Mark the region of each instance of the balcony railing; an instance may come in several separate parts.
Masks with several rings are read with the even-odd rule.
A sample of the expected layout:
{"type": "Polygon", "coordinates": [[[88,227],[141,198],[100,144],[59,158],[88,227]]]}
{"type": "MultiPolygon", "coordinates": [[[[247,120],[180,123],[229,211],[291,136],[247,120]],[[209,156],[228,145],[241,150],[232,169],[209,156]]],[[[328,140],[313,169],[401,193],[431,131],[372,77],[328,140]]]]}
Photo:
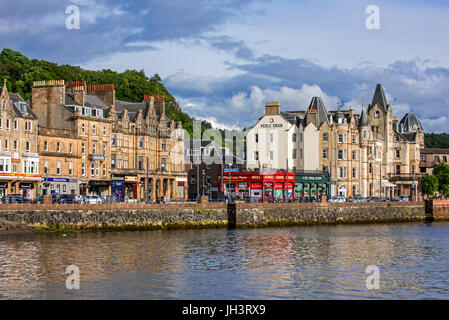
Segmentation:
{"type": "Polygon", "coordinates": [[[388,173],[389,180],[394,181],[420,181],[425,174],[423,173],[390,173],[389,175],[388,173]]]}

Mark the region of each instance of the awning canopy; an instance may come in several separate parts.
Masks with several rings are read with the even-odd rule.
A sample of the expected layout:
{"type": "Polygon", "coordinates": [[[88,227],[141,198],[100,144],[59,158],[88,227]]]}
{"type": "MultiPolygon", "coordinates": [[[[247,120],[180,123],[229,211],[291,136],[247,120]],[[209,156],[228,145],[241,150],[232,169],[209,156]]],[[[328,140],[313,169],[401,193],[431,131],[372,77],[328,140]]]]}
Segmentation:
{"type": "Polygon", "coordinates": [[[382,180],[382,187],[397,187],[395,186],[397,185],[393,184],[387,180],[382,180]]]}

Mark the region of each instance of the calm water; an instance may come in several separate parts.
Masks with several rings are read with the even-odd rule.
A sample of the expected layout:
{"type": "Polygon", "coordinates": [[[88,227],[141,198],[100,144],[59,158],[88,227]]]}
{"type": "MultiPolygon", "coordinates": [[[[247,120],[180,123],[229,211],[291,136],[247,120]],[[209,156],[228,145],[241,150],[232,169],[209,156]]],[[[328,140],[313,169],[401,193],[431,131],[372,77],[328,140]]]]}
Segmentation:
{"type": "Polygon", "coordinates": [[[0,299],[219,299],[353,299],[357,298],[404,299],[449,299],[449,223],[419,224],[402,224],[334,226],[233,230],[187,230],[140,232],[70,234],[66,236],[34,234],[30,235],[0,235],[0,299]],[[65,270],[68,265],[77,265],[80,270],[80,290],[67,290],[65,286],[66,275],[65,270]],[[377,265],[380,270],[380,290],[366,290],[365,282],[369,274],[364,272],[368,265],[377,265]]]}

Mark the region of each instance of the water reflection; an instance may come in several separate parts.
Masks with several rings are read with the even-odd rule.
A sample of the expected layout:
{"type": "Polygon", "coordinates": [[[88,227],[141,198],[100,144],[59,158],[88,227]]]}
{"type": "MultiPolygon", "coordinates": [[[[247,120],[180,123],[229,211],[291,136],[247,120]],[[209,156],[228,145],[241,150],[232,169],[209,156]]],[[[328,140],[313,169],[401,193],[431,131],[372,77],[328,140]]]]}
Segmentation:
{"type": "Polygon", "coordinates": [[[447,276],[449,269],[449,223],[436,223],[431,225],[413,224],[334,226],[232,230],[184,230],[161,232],[94,233],[59,235],[1,235],[0,240],[0,298],[7,299],[200,299],[296,299],[387,298],[392,299],[449,298],[449,281],[447,276]],[[65,268],[73,263],[80,268],[81,290],[66,290],[65,285],[65,268]],[[366,290],[365,281],[368,276],[365,270],[368,265],[378,265],[381,273],[381,290],[366,290]]]}

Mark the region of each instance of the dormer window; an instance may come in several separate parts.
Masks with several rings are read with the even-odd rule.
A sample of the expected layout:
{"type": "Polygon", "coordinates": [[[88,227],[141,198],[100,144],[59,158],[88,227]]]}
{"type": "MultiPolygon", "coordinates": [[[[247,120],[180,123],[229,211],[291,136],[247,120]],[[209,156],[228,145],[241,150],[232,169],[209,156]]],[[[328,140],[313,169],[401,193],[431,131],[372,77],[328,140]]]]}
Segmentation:
{"type": "Polygon", "coordinates": [[[6,110],[6,102],[4,99],[2,103],[3,110],[6,110]]]}
{"type": "Polygon", "coordinates": [[[376,118],[380,118],[380,112],[379,111],[375,111],[375,113],[374,117],[376,118]]]}

